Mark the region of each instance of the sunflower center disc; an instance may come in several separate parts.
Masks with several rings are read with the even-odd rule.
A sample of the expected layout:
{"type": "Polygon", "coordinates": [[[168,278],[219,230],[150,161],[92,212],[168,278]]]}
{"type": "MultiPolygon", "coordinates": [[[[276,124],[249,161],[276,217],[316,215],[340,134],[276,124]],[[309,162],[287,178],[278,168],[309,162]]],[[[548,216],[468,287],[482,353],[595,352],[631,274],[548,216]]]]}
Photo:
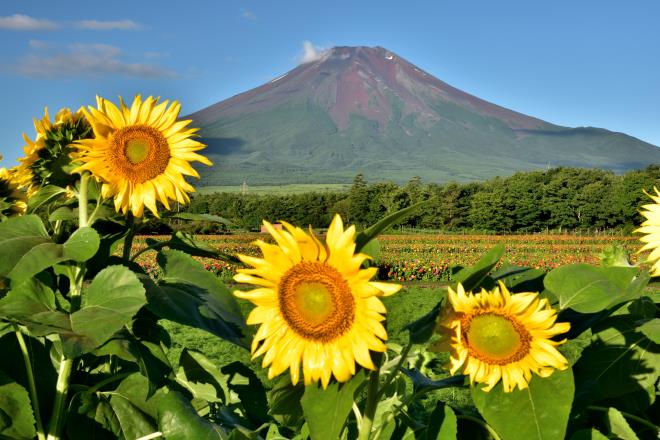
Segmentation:
{"type": "Polygon", "coordinates": [[[355,314],[355,304],[353,296],[347,283],[338,271],[332,267],[320,262],[300,262],[288,270],[283,276],[279,285],[279,304],[282,315],[292,329],[300,335],[308,339],[326,342],[333,340],[350,329],[353,323],[355,314]]]}
{"type": "Polygon", "coordinates": [[[111,160],[116,174],[134,183],[141,183],[152,179],[164,173],[170,161],[171,156],[168,141],[160,131],[153,127],[145,125],[133,125],[118,129],[114,134],[111,141],[112,145],[111,160]]]}
{"type": "Polygon", "coordinates": [[[467,340],[471,350],[475,355],[483,360],[489,360],[495,363],[501,363],[501,361],[511,362],[524,355],[528,346],[527,333],[518,323],[513,321],[505,316],[494,314],[482,314],[472,318],[466,333],[467,340]]]}
{"type": "Polygon", "coordinates": [[[137,164],[144,161],[148,155],[150,149],[149,142],[146,140],[137,138],[128,140],[126,147],[126,155],[128,160],[133,164],[137,164]]]}

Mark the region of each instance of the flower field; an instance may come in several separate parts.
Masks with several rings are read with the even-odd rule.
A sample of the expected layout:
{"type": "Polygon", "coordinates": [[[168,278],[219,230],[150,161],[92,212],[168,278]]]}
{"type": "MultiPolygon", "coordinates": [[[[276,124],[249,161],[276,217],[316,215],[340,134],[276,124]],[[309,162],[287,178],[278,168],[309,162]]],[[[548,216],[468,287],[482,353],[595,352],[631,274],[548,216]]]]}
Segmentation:
{"type": "MultiPolygon", "coordinates": [[[[379,239],[380,249],[375,259],[381,280],[444,282],[449,281],[452,266],[471,266],[487,251],[497,244],[504,243],[506,247],[505,256],[502,263],[548,270],[567,264],[582,263],[597,264],[601,253],[613,245],[622,246],[628,251],[633,261],[640,259],[635,254],[639,247],[638,237],[622,236],[531,235],[449,235],[419,234],[415,235],[381,235],[379,239]]],[[[201,236],[195,237],[221,252],[231,255],[238,253],[256,256],[260,254],[253,242],[258,239],[271,242],[267,234],[246,234],[201,236]]],[[[218,275],[225,280],[230,280],[238,265],[223,261],[198,257],[206,269],[218,275]]],[[[149,272],[154,274],[158,269],[152,253],[146,253],[137,260],[149,272]]],[[[134,246],[138,249],[145,248],[145,236],[136,238],[134,246]]],[[[166,239],[158,236],[150,238],[166,239]]]]}

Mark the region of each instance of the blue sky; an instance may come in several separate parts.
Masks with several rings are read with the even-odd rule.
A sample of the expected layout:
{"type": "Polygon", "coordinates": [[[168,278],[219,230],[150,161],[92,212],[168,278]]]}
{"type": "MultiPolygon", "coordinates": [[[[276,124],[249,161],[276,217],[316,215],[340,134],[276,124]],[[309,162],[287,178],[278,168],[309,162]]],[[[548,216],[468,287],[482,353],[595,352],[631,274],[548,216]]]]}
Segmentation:
{"type": "Polygon", "coordinates": [[[116,0],[112,2],[17,0],[0,2],[0,153],[6,157],[2,165],[10,165],[22,152],[22,131],[33,136],[32,118],[41,116],[46,105],[55,113],[58,108],[93,104],[96,93],[116,101],[116,95],[152,94],[182,101],[184,115],[259,85],[295,67],[303,55],[305,41],[320,50],[337,45],[383,46],[450,84],[489,101],[558,124],[570,126],[591,125],[624,132],[660,146],[660,2],[656,0],[557,0],[550,2],[524,0],[478,1],[348,1],[188,0],[184,1],[116,0]]]}

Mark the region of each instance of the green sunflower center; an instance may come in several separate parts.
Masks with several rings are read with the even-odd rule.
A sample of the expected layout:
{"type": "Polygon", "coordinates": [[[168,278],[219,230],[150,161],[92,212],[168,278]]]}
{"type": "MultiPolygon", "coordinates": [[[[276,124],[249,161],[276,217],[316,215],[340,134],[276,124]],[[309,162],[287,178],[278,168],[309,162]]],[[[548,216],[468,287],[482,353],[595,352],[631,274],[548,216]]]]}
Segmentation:
{"type": "Polygon", "coordinates": [[[332,295],[325,284],[318,282],[309,282],[303,281],[298,284],[295,289],[295,299],[297,309],[307,322],[317,324],[321,324],[334,312],[335,308],[332,295]]]}
{"type": "Polygon", "coordinates": [[[149,142],[144,139],[136,138],[128,140],[126,147],[126,155],[128,160],[133,164],[137,164],[144,161],[147,158],[150,148],[149,142]]]}
{"type": "Polygon", "coordinates": [[[527,330],[514,318],[504,314],[486,313],[474,316],[468,321],[464,333],[470,354],[487,363],[503,365],[521,359],[529,352],[529,342],[531,338],[527,330]]]}
{"type": "Polygon", "coordinates": [[[307,262],[303,261],[290,268],[283,276],[278,286],[279,306],[282,315],[293,331],[308,339],[325,342],[332,341],[352,328],[355,316],[355,302],[349,286],[340,273],[333,267],[320,262],[307,262]]]}

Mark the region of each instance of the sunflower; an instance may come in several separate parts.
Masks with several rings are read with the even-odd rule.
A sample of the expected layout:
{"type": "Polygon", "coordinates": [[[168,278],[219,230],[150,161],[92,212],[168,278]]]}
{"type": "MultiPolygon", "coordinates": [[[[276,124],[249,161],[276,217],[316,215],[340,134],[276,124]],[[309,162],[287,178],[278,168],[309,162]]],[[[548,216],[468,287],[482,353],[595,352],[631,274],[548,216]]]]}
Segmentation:
{"type": "Polygon", "coordinates": [[[483,391],[489,391],[502,379],[504,392],[510,392],[517,386],[521,389],[527,388],[533,372],[542,377],[550,376],[555,369],[567,369],[568,363],[555,347],[565,341],[556,342],[549,338],[569,331],[569,323],[555,323],[557,313],[549,305],[546,299],[540,299],[537,293],[530,292],[511,294],[502,282],[491,291],[482,290],[475,294],[466,293],[459,282],[456,293],[450,286],[448,290],[449,305],[438,323],[438,330],[445,336],[444,347],[450,351],[450,371],[452,375],[462,368],[463,374],[469,375],[470,381],[487,384],[483,391]]]}
{"type": "Polygon", "coordinates": [[[640,252],[651,250],[651,252],[647,258],[648,262],[653,263],[651,270],[651,276],[660,276],[660,193],[656,187],[654,187],[655,195],[647,194],[655,203],[642,206],[644,210],[640,212],[646,219],[635,232],[647,234],[639,239],[646,244],[638,251],[640,252]]]}
{"type": "Polygon", "coordinates": [[[269,244],[257,239],[255,243],[263,252],[263,259],[239,255],[240,260],[253,268],[239,270],[234,279],[239,282],[257,285],[254,290],[233,292],[237,297],[249,300],[256,305],[247,318],[248,325],[260,324],[252,343],[253,358],[263,355],[263,368],[269,367],[268,375],[271,379],[289,369],[292,383],[298,384],[301,366],[305,384],[321,381],[325,389],[333,375],[338,382],[346,382],[356,373],[356,363],[368,369],[375,369],[369,351],[384,352],[387,333],[382,323],[386,309],[378,297],[396,293],[402,286],[370,281],[376,272],[376,268],[361,269],[362,263],[369,258],[366,254],[355,253],[355,226],[345,229],[340,216],[336,215],[327,232],[325,246],[311,234],[282,221],[286,231],[278,230],[264,220],[264,225],[277,244],[269,244]]]}
{"type": "MultiPolygon", "coordinates": [[[[4,219],[10,216],[24,214],[26,210],[26,197],[23,191],[21,191],[14,172],[5,168],[0,168],[0,220],[4,219]]],[[[0,155],[0,160],[3,158],[0,155]]]]}
{"type": "Polygon", "coordinates": [[[170,210],[169,199],[186,205],[190,200],[188,194],[195,189],[184,180],[184,175],[200,177],[189,162],[196,161],[209,165],[213,165],[207,158],[194,152],[203,149],[206,145],[191,139],[198,129],[187,127],[191,120],[177,121],[181,105],[175,101],[168,107],[169,100],[158,104],[158,98],[149,97],[143,101],[138,94],[129,108],[120,100],[120,108],[105,99],[97,97],[97,108],[90,107],[84,111],[93,128],[95,139],[77,141],[77,158],[83,163],[74,171],[79,172],[87,170],[103,183],[102,194],[105,199],[114,196],[115,209],[124,213],[130,212],[137,217],[141,217],[145,206],[158,217],[157,200],[161,203],[170,210]]]}
{"type": "Polygon", "coordinates": [[[48,108],[44,108],[44,117],[40,120],[34,120],[36,135],[34,142],[25,133],[23,136],[26,143],[24,150],[25,156],[19,159],[20,164],[15,168],[17,181],[22,188],[26,188],[30,198],[40,187],[53,184],[64,188],[74,184],[78,177],[71,174],[73,167],[70,156],[72,150],[71,143],[92,136],[92,131],[81,110],[73,113],[66,107],[57,112],[53,123],[50,119],[48,108]]]}

